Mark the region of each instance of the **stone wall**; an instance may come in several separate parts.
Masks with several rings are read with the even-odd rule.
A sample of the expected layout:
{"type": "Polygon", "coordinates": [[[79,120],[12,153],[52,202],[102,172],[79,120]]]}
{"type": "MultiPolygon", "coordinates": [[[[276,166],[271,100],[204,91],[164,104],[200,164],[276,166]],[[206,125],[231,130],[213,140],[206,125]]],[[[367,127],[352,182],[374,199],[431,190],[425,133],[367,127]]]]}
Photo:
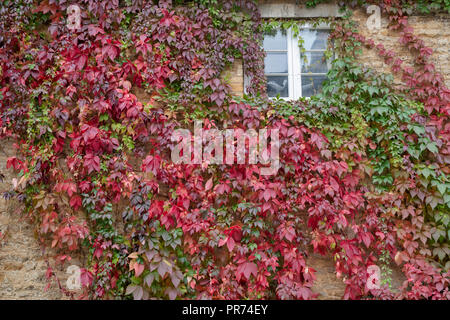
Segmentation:
{"type": "MultiPolygon", "coordinates": [[[[0,299],[61,299],[62,296],[55,282],[48,290],[44,290],[48,283],[46,279],[47,264],[44,258],[39,244],[34,235],[33,227],[25,220],[21,213],[20,207],[16,202],[11,200],[7,201],[0,197],[0,231],[2,235],[0,238],[0,299]]],[[[8,157],[14,156],[15,152],[12,141],[3,140],[0,149],[0,172],[5,175],[5,179],[0,185],[0,194],[13,188],[11,182],[14,177],[12,169],[6,170],[6,164],[8,157]]]]}
{"type": "MultiPolygon", "coordinates": [[[[409,18],[409,25],[414,28],[414,33],[423,40],[426,46],[433,49],[433,53],[431,57],[431,61],[436,66],[436,70],[441,74],[447,87],[450,87],[450,15],[446,14],[441,15],[419,16],[413,16],[409,18]]],[[[368,15],[362,10],[358,10],[354,12],[353,20],[357,21],[359,32],[365,36],[374,40],[376,44],[382,43],[386,49],[392,50],[404,61],[405,65],[411,65],[413,58],[409,52],[399,42],[399,37],[398,33],[388,29],[387,26],[388,22],[386,17],[382,15],[381,29],[370,31],[367,27],[366,23],[368,15]]],[[[376,50],[363,49],[363,54],[360,60],[363,64],[380,72],[391,73],[390,69],[378,55],[376,50]]],[[[399,77],[395,77],[396,83],[400,82],[399,77]]]]}
{"type": "Polygon", "coordinates": [[[222,79],[227,83],[228,83],[231,89],[232,94],[236,96],[242,97],[244,90],[244,78],[243,65],[243,61],[239,59],[234,62],[231,66],[225,69],[222,75],[222,79]]]}

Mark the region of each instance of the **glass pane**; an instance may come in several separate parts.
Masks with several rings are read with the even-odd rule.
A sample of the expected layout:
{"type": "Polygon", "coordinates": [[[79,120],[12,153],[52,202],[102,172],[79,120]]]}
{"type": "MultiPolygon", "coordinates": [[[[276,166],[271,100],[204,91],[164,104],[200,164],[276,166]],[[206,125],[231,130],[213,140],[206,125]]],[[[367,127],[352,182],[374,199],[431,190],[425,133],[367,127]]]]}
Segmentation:
{"type": "Polygon", "coordinates": [[[265,59],[265,73],[287,73],[288,71],[288,64],[287,53],[267,53],[267,55],[265,59]]]}
{"type": "Polygon", "coordinates": [[[304,40],[304,48],[307,50],[313,50],[318,49],[325,50],[327,47],[327,40],[329,35],[329,31],[327,30],[321,30],[305,29],[301,31],[300,35],[304,40]]]}
{"type": "Polygon", "coordinates": [[[306,75],[302,75],[302,96],[305,97],[309,97],[318,94],[321,88],[323,83],[326,79],[326,75],[314,76],[306,75]]]}
{"type": "Polygon", "coordinates": [[[302,66],[302,73],[327,73],[328,71],[327,60],[324,54],[324,52],[306,52],[301,56],[302,62],[301,60],[302,66]],[[306,62],[305,60],[306,57],[306,62]]]}
{"type": "Polygon", "coordinates": [[[285,76],[268,76],[267,79],[267,93],[269,97],[276,97],[279,93],[280,97],[287,97],[289,96],[288,85],[288,77],[287,75],[285,76]]]}
{"type": "Polygon", "coordinates": [[[264,39],[263,46],[264,50],[287,50],[287,36],[285,31],[280,31],[279,29],[276,33],[272,34],[268,34],[264,35],[264,39]]]}

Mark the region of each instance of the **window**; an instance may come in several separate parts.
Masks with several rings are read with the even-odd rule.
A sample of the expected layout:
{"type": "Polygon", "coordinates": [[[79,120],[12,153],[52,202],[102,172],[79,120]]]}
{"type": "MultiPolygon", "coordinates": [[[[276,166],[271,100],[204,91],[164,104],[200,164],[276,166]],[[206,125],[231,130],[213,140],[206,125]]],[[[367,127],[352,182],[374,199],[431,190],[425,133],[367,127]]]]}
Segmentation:
{"type": "Polygon", "coordinates": [[[302,53],[298,44],[299,39],[293,35],[291,30],[279,30],[272,34],[265,35],[263,45],[267,55],[265,59],[265,72],[267,79],[267,93],[269,97],[275,97],[279,96],[288,99],[297,99],[300,97],[309,97],[318,93],[320,90],[330,66],[330,61],[326,59],[325,52],[327,48],[327,42],[329,34],[329,30],[325,29],[319,29],[305,28],[300,31],[300,37],[304,40],[303,47],[306,50],[302,53]]]}

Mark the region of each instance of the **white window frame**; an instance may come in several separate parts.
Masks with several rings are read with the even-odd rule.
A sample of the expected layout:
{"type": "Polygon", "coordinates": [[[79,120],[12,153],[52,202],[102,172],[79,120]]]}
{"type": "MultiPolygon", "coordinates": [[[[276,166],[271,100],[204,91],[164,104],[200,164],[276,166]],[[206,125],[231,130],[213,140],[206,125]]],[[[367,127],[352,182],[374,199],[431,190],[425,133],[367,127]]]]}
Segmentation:
{"type": "MultiPolygon", "coordinates": [[[[293,32],[292,29],[287,29],[286,32],[287,41],[288,63],[288,97],[280,97],[280,99],[289,100],[297,100],[302,97],[302,75],[308,74],[313,76],[316,75],[324,75],[324,73],[301,73],[302,61],[300,49],[298,44],[299,38],[293,36],[293,32]]],[[[330,25],[323,23],[316,26],[310,24],[306,24],[302,25],[300,29],[327,30],[331,30],[330,25]]],[[[314,49],[310,50],[306,50],[306,52],[323,52],[326,50],[318,49],[314,49]]],[[[328,70],[331,68],[331,62],[327,60],[328,70]]],[[[248,78],[244,81],[248,84],[249,83],[248,78]]],[[[275,97],[270,97],[270,99],[275,99],[275,97]]],[[[275,76],[278,74],[270,74],[275,76]]],[[[308,99],[311,97],[303,97],[308,99]]]]}

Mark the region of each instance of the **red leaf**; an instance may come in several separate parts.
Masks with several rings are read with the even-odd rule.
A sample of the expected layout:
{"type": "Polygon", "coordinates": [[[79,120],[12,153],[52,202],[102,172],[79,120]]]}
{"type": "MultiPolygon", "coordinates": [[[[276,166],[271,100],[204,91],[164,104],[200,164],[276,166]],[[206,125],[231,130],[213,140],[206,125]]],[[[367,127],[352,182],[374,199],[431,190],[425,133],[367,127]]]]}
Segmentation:
{"type": "Polygon", "coordinates": [[[150,171],[156,176],[161,166],[161,160],[160,156],[157,155],[153,156],[149,155],[143,160],[142,169],[143,171],[148,172],[150,171]]]}
{"type": "Polygon", "coordinates": [[[84,286],[88,287],[92,284],[93,278],[93,277],[92,273],[87,270],[83,268],[81,270],[80,280],[83,287],[84,286]]]}
{"type": "Polygon", "coordinates": [[[88,174],[95,170],[96,172],[100,171],[100,160],[98,156],[94,156],[93,154],[87,154],[85,158],[84,165],[88,170],[88,174]]]}
{"type": "Polygon", "coordinates": [[[143,270],[144,272],[144,267],[146,267],[142,264],[136,263],[134,264],[135,276],[138,277],[142,274],[143,270]]]}
{"type": "Polygon", "coordinates": [[[8,168],[13,167],[14,170],[17,170],[21,168],[22,162],[23,161],[21,161],[15,157],[11,157],[7,159],[7,169],[10,169],[8,168]]]}
{"type": "Polygon", "coordinates": [[[235,246],[235,239],[234,241],[233,237],[228,237],[227,244],[227,246],[230,252],[233,251],[233,250],[235,246]]]}
{"type": "Polygon", "coordinates": [[[213,185],[213,179],[211,178],[206,182],[205,187],[205,191],[207,191],[211,189],[213,185]]]}

